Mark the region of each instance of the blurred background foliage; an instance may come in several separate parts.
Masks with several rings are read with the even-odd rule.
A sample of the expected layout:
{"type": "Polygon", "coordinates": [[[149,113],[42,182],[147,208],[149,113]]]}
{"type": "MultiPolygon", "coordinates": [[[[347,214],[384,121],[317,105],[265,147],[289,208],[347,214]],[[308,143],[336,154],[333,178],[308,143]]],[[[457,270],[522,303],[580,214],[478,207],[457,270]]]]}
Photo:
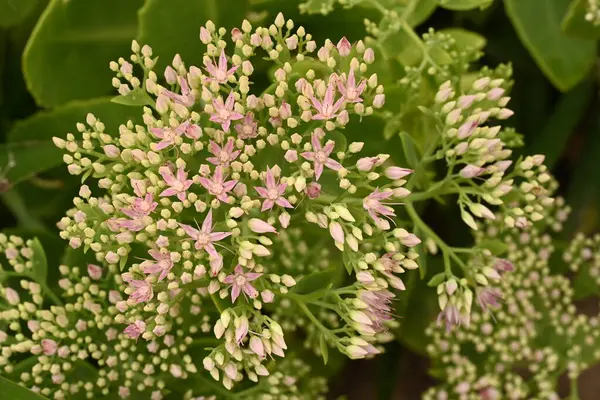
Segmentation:
{"type": "MultiPolygon", "coordinates": [[[[109,62],[129,53],[132,38],[152,46],[164,66],[179,52],[187,65],[201,65],[202,45],[198,38],[199,27],[209,19],[228,28],[239,26],[245,17],[254,23],[273,20],[279,11],[304,27],[320,43],[329,38],[336,43],[343,35],[353,42],[366,37],[365,18],[384,26],[381,9],[401,13],[414,6],[407,21],[422,35],[431,27],[451,34],[457,45],[482,50],[484,55],[472,70],[511,62],[514,80],[511,105],[516,115],[507,122],[524,136],[523,154],[543,153],[561,185],[560,192],[574,208],[574,218],[564,235],[570,236],[574,231],[596,232],[600,221],[600,123],[598,87],[600,76],[597,58],[597,44],[600,28],[584,21],[586,0],[300,0],[0,0],[0,107],[1,229],[28,237],[37,236],[45,246],[50,268],[70,257],[54,226],[71,205],[80,182],[63,168],[61,152],[51,143],[52,136],[65,137],[91,111],[105,123],[107,133],[117,133],[119,124],[139,118],[141,109],[110,102],[114,92],[109,62]]],[[[390,345],[387,353],[371,362],[357,363],[345,367],[341,359],[331,358],[325,369],[332,378],[334,394],[349,394],[349,398],[414,398],[427,383],[426,365],[421,356],[427,341],[422,330],[436,312],[435,297],[423,298],[426,283],[415,273],[397,312],[403,323],[399,342],[390,345]],[[394,379],[405,374],[423,379],[394,379]]],[[[421,60],[421,50],[403,34],[394,34],[380,41],[378,51],[386,55],[377,65],[380,83],[393,83],[405,76],[404,68],[421,60]]],[[[359,126],[359,131],[346,133],[354,139],[369,142],[376,151],[386,151],[401,160],[405,150],[397,128],[380,115],[359,126]]],[[[443,205],[428,208],[424,218],[442,235],[467,244],[471,240],[455,212],[448,212],[443,205]]],[[[389,93],[386,108],[395,114],[402,105],[403,93],[389,93]]],[[[422,124],[409,133],[417,143],[429,140],[428,127],[422,124]]],[[[270,71],[257,64],[255,84],[268,87],[270,71]]],[[[438,270],[435,257],[426,260],[428,272],[438,270]]]]}

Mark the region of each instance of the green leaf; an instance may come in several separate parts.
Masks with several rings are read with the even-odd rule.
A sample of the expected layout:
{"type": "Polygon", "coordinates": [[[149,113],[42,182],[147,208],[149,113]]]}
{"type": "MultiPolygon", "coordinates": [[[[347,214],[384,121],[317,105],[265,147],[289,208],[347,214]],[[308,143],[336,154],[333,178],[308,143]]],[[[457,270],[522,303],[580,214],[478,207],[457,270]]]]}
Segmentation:
{"type": "Polygon", "coordinates": [[[139,40],[141,44],[147,44],[151,46],[155,55],[159,56],[157,71],[167,66],[176,54],[180,54],[186,65],[202,65],[203,50],[204,46],[199,39],[199,30],[208,20],[212,20],[218,28],[223,27],[229,29],[241,25],[247,9],[247,0],[229,0],[225,1],[213,0],[147,0],[143,7],[139,11],[139,40]]]}
{"type": "Polygon", "coordinates": [[[481,248],[489,250],[494,256],[499,256],[503,254],[508,250],[508,246],[502,241],[498,239],[488,239],[480,242],[479,245],[481,248]]]}
{"type": "Polygon", "coordinates": [[[570,0],[525,1],[521,0],[505,0],[506,11],[520,39],[531,54],[540,68],[552,83],[562,91],[566,91],[573,87],[586,76],[594,63],[596,55],[596,41],[568,37],[561,30],[561,20],[567,9],[570,0]]]}
{"type": "Polygon", "coordinates": [[[48,264],[45,252],[43,247],[41,243],[38,238],[34,238],[32,241],[31,247],[33,254],[31,259],[32,263],[32,270],[34,277],[36,277],[38,281],[45,282],[47,277],[48,269],[48,264]]]}
{"type": "Polygon", "coordinates": [[[39,0],[0,0],[0,27],[7,27],[19,24],[21,22],[34,10],[39,0]]]}
{"type": "Polygon", "coordinates": [[[0,144],[0,167],[6,172],[5,177],[13,186],[39,173],[60,165],[62,162],[62,151],[54,146],[51,141],[28,141],[17,143],[0,144]],[[10,161],[14,161],[13,168],[6,168],[10,161]]]}
{"type": "MultiPolygon", "coordinates": [[[[130,107],[113,103],[110,97],[103,97],[89,100],[71,102],[53,110],[39,112],[28,118],[17,122],[8,134],[8,142],[18,142],[36,140],[46,141],[51,144],[51,140],[53,136],[64,138],[68,132],[73,132],[76,127],[76,122],[85,121],[87,113],[93,113],[105,126],[105,133],[118,137],[118,127],[130,119],[134,121],[141,120],[141,108],[130,107]]],[[[59,151],[61,161],[63,151],[59,151]]]]}
{"type": "Polygon", "coordinates": [[[416,167],[419,161],[418,149],[411,135],[405,132],[400,132],[400,136],[402,143],[403,151],[409,166],[412,168],[416,167]]]}
{"type": "Polygon", "coordinates": [[[319,340],[320,351],[323,358],[324,365],[328,364],[328,348],[327,344],[325,340],[325,336],[321,333],[319,340]]]}
{"type": "Polygon", "coordinates": [[[493,0],[439,0],[439,5],[444,8],[455,11],[463,11],[475,9],[477,8],[482,9],[489,7],[493,2],[493,0]]]}
{"type": "MultiPolygon", "coordinates": [[[[409,16],[408,21],[411,26],[416,26],[420,25],[428,19],[433,13],[437,7],[438,3],[437,0],[418,0],[413,11],[409,16]]],[[[405,3],[409,3],[414,0],[404,0],[405,3]]]]}
{"type": "Polygon", "coordinates": [[[46,398],[24,387],[1,376],[0,377],[0,392],[3,398],[13,400],[35,400],[46,399],[46,398]]]}
{"type": "MultiPolygon", "coordinates": [[[[131,41],[137,33],[136,12],[144,0],[110,0],[98,1],[76,0],[51,0],[31,34],[23,55],[23,71],[29,90],[38,104],[47,107],[54,107],[75,99],[84,99],[108,94],[113,91],[111,79],[114,73],[108,68],[109,62],[128,55],[131,41]]],[[[171,12],[172,15],[181,15],[176,12],[171,12]]]]}
{"type": "Polygon", "coordinates": [[[459,28],[450,28],[439,31],[448,34],[454,39],[459,50],[465,50],[470,48],[479,50],[483,49],[487,45],[487,41],[485,37],[475,32],[469,31],[465,29],[459,28]]]}
{"type": "Polygon", "coordinates": [[[291,292],[299,294],[306,294],[314,292],[325,288],[330,284],[334,283],[337,270],[337,268],[329,268],[329,269],[322,271],[315,272],[308,275],[299,280],[295,286],[291,290],[291,292]]]}
{"type": "Polygon", "coordinates": [[[588,0],[574,0],[570,5],[561,25],[562,30],[569,36],[587,39],[596,39],[600,38],[600,26],[587,21],[585,17],[587,13],[586,3],[588,3],[588,0]]]}
{"type": "Polygon", "coordinates": [[[435,287],[444,281],[445,277],[445,273],[443,272],[435,275],[431,278],[427,284],[427,286],[431,287],[435,287]]]}
{"type": "Polygon", "coordinates": [[[2,194],[1,197],[3,202],[13,215],[17,221],[19,227],[39,231],[45,231],[47,230],[42,221],[31,213],[31,209],[26,206],[24,198],[19,192],[17,188],[13,188],[7,192],[2,194]]]}
{"type": "Polygon", "coordinates": [[[561,97],[546,121],[543,127],[536,132],[529,132],[528,139],[528,154],[545,154],[545,159],[544,164],[551,170],[565,150],[567,142],[572,134],[581,122],[589,108],[590,103],[595,92],[594,86],[589,80],[585,80],[561,97]]]}
{"type": "Polygon", "coordinates": [[[152,100],[146,91],[140,88],[137,88],[128,94],[124,96],[121,95],[111,98],[111,102],[118,104],[129,106],[141,106],[152,105],[154,104],[152,100]]]}

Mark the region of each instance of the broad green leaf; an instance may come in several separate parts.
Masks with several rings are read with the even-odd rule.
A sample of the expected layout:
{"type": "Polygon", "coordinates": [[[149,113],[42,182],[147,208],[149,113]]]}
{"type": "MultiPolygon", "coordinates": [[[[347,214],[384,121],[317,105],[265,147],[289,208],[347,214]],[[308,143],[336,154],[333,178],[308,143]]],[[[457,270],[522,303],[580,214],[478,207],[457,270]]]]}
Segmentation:
{"type": "MultiPolygon", "coordinates": [[[[88,100],[71,102],[53,110],[39,112],[28,118],[17,122],[8,134],[8,142],[17,142],[37,140],[47,141],[52,144],[51,140],[54,136],[64,138],[68,132],[74,132],[76,128],[76,123],[85,121],[87,113],[93,113],[105,126],[105,132],[114,136],[118,135],[118,126],[124,124],[130,119],[134,121],[141,120],[141,108],[131,107],[113,103],[109,97],[104,97],[88,100]]],[[[63,155],[61,150],[59,160],[63,155]]]]}
{"type": "Polygon", "coordinates": [[[42,141],[37,140],[14,143],[0,144],[0,167],[5,173],[5,177],[11,185],[15,185],[39,173],[60,165],[62,162],[62,151],[54,146],[51,141],[42,141]],[[6,167],[10,161],[14,161],[13,168],[6,167]]]}
{"type": "Polygon", "coordinates": [[[439,31],[448,34],[454,39],[459,50],[464,50],[469,48],[473,48],[479,50],[483,49],[486,45],[487,41],[483,36],[475,32],[469,31],[465,29],[459,28],[450,28],[448,29],[439,31]]]}
{"type": "Polygon", "coordinates": [[[531,54],[540,68],[552,83],[563,92],[574,86],[586,76],[594,63],[596,55],[596,41],[568,37],[561,30],[561,21],[569,4],[569,0],[526,1],[522,0],[504,0],[506,11],[520,39],[531,54]]]}
{"type": "MultiPolygon", "coordinates": [[[[411,26],[416,26],[420,25],[428,19],[435,10],[438,4],[437,0],[420,0],[416,2],[415,7],[413,11],[409,16],[408,21],[411,26]]],[[[404,3],[409,3],[414,0],[404,0],[404,3]]]]}
{"type": "Polygon", "coordinates": [[[312,273],[299,280],[295,286],[291,290],[291,292],[299,294],[306,294],[314,292],[318,290],[326,288],[328,285],[334,283],[337,270],[337,268],[331,268],[326,270],[312,273]]]}
{"type": "Polygon", "coordinates": [[[431,287],[435,287],[444,281],[445,277],[445,273],[443,272],[442,272],[435,275],[431,278],[427,284],[427,286],[431,287]]]}
{"type": "Polygon", "coordinates": [[[463,11],[475,9],[483,9],[490,6],[493,2],[493,0],[439,0],[439,5],[444,8],[451,10],[458,11],[463,11]]]}
{"type": "Polygon", "coordinates": [[[320,351],[323,358],[323,363],[326,365],[328,362],[328,348],[327,344],[325,340],[325,336],[323,335],[324,334],[320,335],[319,341],[320,351]]]}
{"type": "Polygon", "coordinates": [[[46,399],[46,398],[24,387],[1,376],[0,377],[0,393],[2,393],[2,398],[13,400],[37,400],[46,399]]]}
{"type": "Polygon", "coordinates": [[[21,228],[43,232],[47,230],[42,221],[31,213],[31,209],[26,206],[24,197],[19,193],[18,188],[13,188],[0,196],[3,202],[13,215],[17,221],[19,227],[21,228]]]}
{"type": "Polygon", "coordinates": [[[600,38],[600,25],[595,25],[591,22],[587,21],[585,17],[587,13],[586,4],[589,0],[574,0],[570,5],[568,11],[563,20],[561,25],[563,32],[570,36],[587,39],[596,39],[600,38]]]}
{"type": "Polygon", "coordinates": [[[400,136],[402,143],[403,151],[409,166],[412,168],[416,167],[419,161],[418,149],[411,135],[405,132],[400,132],[400,136]]]}
{"type": "Polygon", "coordinates": [[[588,107],[595,91],[593,86],[589,80],[585,80],[576,87],[563,95],[558,101],[554,109],[550,114],[542,129],[535,132],[531,132],[528,136],[527,148],[530,154],[545,154],[545,159],[544,163],[548,168],[552,169],[566,148],[566,144],[570,136],[581,122],[589,107],[588,107]]]}
{"type": "Polygon", "coordinates": [[[18,24],[24,20],[26,16],[34,10],[38,0],[0,0],[0,27],[9,27],[18,24]]]}
{"type": "Polygon", "coordinates": [[[502,241],[498,239],[487,239],[480,242],[479,246],[490,251],[494,256],[499,256],[503,254],[508,250],[508,246],[502,241]]]}
{"type": "MultiPolygon", "coordinates": [[[[34,29],[23,54],[23,71],[29,90],[38,104],[47,107],[54,107],[75,99],[83,99],[110,94],[113,90],[111,80],[113,73],[108,67],[110,61],[117,60],[120,56],[127,57],[130,51],[130,44],[137,32],[136,11],[142,4],[143,0],[108,0],[98,1],[76,0],[51,0],[34,29]]],[[[176,12],[171,12],[172,15],[181,15],[176,12]]]]}
{"type": "Polygon", "coordinates": [[[121,95],[111,98],[111,102],[118,104],[129,106],[140,106],[153,105],[154,103],[146,91],[139,88],[132,91],[128,94],[124,96],[121,95]]]}
{"type": "Polygon", "coordinates": [[[139,25],[139,40],[141,44],[147,44],[152,47],[154,56],[159,56],[157,74],[163,68],[170,63],[175,55],[179,54],[186,65],[202,66],[202,61],[204,45],[199,40],[200,27],[210,20],[218,27],[223,27],[229,29],[241,25],[247,9],[247,0],[229,0],[225,1],[213,0],[147,0],[143,7],[139,11],[138,17],[139,25]]]}
{"type": "Polygon", "coordinates": [[[47,277],[48,269],[48,264],[45,252],[43,247],[38,238],[33,238],[31,248],[33,252],[32,260],[32,272],[38,281],[45,282],[47,277]]]}

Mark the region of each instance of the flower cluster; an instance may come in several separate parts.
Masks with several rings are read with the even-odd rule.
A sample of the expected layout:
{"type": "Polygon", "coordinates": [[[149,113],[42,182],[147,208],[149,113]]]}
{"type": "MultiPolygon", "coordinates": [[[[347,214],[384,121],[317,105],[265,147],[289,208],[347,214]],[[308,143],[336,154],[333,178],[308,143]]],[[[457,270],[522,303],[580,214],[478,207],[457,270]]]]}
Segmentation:
{"type": "Polygon", "coordinates": [[[596,26],[600,24],[600,3],[596,0],[586,0],[585,5],[586,6],[585,19],[587,22],[591,23],[596,26]]]}
{"type": "Polygon", "coordinates": [[[93,185],[83,184],[72,208],[58,224],[62,236],[73,249],[90,250],[99,264],[107,265],[120,289],[112,298],[111,318],[120,328],[117,333],[134,349],[139,343],[167,342],[180,350],[168,353],[186,363],[170,371],[175,378],[186,379],[201,368],[229,389],[246,378],[261,385],[262,377],[271,383],[269,360],[288,356],[289,338],[277,318],[280,304],[293,303],[313,332],[318,332],[319,352],[326,359],[328,345],[355,359],[380,352],[376,344],[391,338],[393,289],[405,290],[400,274],[417,267],[417,253],[411,249],[421,241],[399,225],[394,207],[411,192],[403,186],[412,170],[392,165],[387,154],[360,157],[363,142],[345,143],[344,126],[369,116],[386,101],[376,74],[367,75],[368,65],[374,61],[374,51],[360,42],[353,44],[344,38],[319,47],[302,26],[294,31],[294,23],[279,14],[272,26],[253,29],[248,21],[228,33],[211,22],[200,28],[200,41],[207,46],[203,66],[187,66],[178,54],[160,74],[153,70],[156,62],[150,47],[133,42],[131,57],[110,63],[116,74],[113,83],[121,95],[115,101],[132,105],[144,104],[141,125],[128,120],[115,132],[105,132],[105,125],[90,113],[76,134],[54,139],[56,145],[65,150],[64,160],[70,173],[95,180],[93,185]],[[312,265],[304,272],[294,263],[308,254],[307,244],[291,243],[288,232],[318,232],[311,255],[329,255],[327,270],[346,271],[352,278],[341,280],[336,288],[321,281],[320,270],[312,265]],[[253,65],[256,56],[267,56],[276,67],[272,85],[262,91],[252,83],[253,65]],[[209,331],[215,336],[202,359],[181,356],[200,334],[209,331]],[[335,328],[313,314],[318,308],[334,312],[335,328]],[[191,321],[203,320],[202,327],[191,321]]]}
{"type": "MultiPolygon", "coordinates": [[[[573,302],[574,291],[567,277],[550,272],[556,269],[554,251],[553,233],[561,230],[569,212],[562,199],[557,199],[556,204],[548,210],[548,217],[541,223],[535,223],[520,231],[503,229],[498,221],[490,221],[477,236],[478,243],[496,238],[507,244],[506,259],[497,259],[498,275],[493,291],[480,291],[475,298],[486,306],[471,312],[470,324],[461,326],[449,334],[432,325],[427,331],[434,341],[427,349],[434,362],[434,369],[444,383],[426,393],[425,399],[481,399],[526,399],[559,398],[557,382],[560,375],[565,372],[571,382],[571,393],[577,392],[577,378],[586,368],[600,359],[597,348],[600,338],[598,329],[599,315],[588,316],[578,313],[573,302]]],[[[591,242],[577,237],[568,251],[563,252],[567,262],[580,265],[591,260],[589,254],[591,242]]]]}

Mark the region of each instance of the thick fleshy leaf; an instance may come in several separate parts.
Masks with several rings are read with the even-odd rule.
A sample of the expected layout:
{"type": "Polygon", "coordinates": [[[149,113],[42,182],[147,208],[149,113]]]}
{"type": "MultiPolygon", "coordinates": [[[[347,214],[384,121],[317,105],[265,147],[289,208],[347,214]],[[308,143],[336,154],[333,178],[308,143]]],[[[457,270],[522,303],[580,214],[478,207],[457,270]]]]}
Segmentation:
{"type": "Polygon", "coordinates": [[[62,162],[62,151],[54,146],[51,141],[27,141],[16,143],[0,144],[0,166],[5,172],[3,178],[6,178],[11,185],[15,185],[39,173],[57,166],[62,162]],[[12,168],[6,168],[11,161],[13,164],[12,168]]]}
{"type": "Polygon", "coordinates": [[[4,398],[12,400],[41,400],[46,398],[24,387],[1,376],[0,377],[0,392],[4,398]]]}
{"type": "Polygon", "coordinates": [[[591,40],[572,38],[561,31],[561,21],[567,10],[570,0],[523,1],[519,0],[505,0],[506,11],[520,39],[531,54],[540,68],[552,83],[563,92],[574,86],[586,76],[595,62],[596,54],[596,42],[591,40]]]}
{"type": "Polygon", "coordinates": [[[587,39],[596,39],[600,38],[600,25],[596,25],[586,20],[587,9],[586,4],[589,0],[574,0],[569,7],[568,11],[562,22],[562,30],[569,36],[587,39]]]}
{"type": "Polygon", "coordinates": [[[135,38],[137,30],[136,11],[142,4],[143,0],[111,0],[97,1],[75,0],[66,1],[58,0],[51,0],[32,33],[23,55],[23,71],[29,90],[38,104],[47,107],[54,107],[75,99],[83,99],[109,94],[114,90],[111,85],[112,71],[108,68],[109,62],[122,56],[126,57],[130,51],[130,42],[135,38]]]}
{"type": "Polygon", "coordinates": [[[141,44],[147,44],[152,47],[154,55],[159,57],[157,72],[158,73],[171,62],[175,54],[180,54],[185,64],[190,65],[202,66],[202,61],[204,45],[199,40],[200,27],[204,25],[208,20],[212,20],[217,27],[223,27],[229,30],[233,27],[239,27],[244,18],[247,7],[247,0],[230,0],[226,1],[212,0],[148,0],[139,12],[139,40],[141,44]]]}
{"type": "Polygon", "coordinates": [[[41,282],[45,282],[47,277],[48,269],[48,264],[46,255],[43,246],[38,238],[33,238],[31,248],[33,252],[32,260],[32,271],[33,275],[37,280],[41,282]]]}
{"type": "Polygon", "coordinates": [[[457,47],[461,50],[465,50],[470,48],[480,50],[484,48],[487,42],[485,37],[475,32],[469,31],[465,29],[459,28],[451,28],[440,31],[448,34],[452,36],[456,43],[457,47]]]}
{"type": "Polygon", "coordinates": [[[441,7],[451,10],[458,11],[463,11],[475,9],[483,9],[489,6],[493,3],[493,0],[438,0],[441,7]]]}
{"type": "Polygon", "coordinates": [[[0,27],[9,27],[18,24],[24,20],[34,9],[39,0],[0,0],[0,27]]]}

